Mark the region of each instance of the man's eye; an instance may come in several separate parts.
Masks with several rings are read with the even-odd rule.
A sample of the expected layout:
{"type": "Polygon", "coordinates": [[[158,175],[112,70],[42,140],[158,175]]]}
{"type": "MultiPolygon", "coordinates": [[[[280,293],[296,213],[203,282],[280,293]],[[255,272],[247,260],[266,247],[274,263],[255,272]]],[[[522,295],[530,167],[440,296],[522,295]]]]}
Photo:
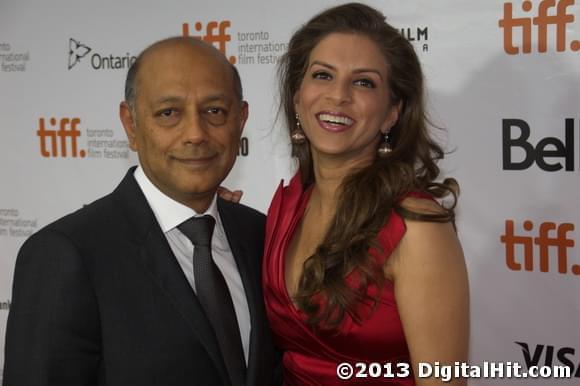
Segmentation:
{"type": "Polygon", "coordinates": [[[211,107],[207,109],[207,112],[213,115],[224,114],[225,112],[225,110],[219,107],[211,107]]]}
{"type": "Polygon", "coordinates": [[[324,80],[328,80],[332,79],[332,76],[327,72],[323,71],[319,71],[312,74],[312,78],[317,79],[324,80]]]}
{"type": "Polygon", "coordinates": [[[368,79],[360,79],[355,81],[355,84],[366,88],[375,88],[375,86],[374,82],[368,79]]]}
{"type": "Polygon", "coordinates": [[[228,118],[228,112],[225,108],[213,106],[206,109],[206,117],[207,121],[212,125],[217,126],[222,125],[226,123],[228,118]]]}
{"type": "Polygon", "coordinates": [[[177,112],[176,110],[172,108],[168,108],[168,109],[161,110],[158,114],[160,116],[166,118],[174,116],[177,112]]]}

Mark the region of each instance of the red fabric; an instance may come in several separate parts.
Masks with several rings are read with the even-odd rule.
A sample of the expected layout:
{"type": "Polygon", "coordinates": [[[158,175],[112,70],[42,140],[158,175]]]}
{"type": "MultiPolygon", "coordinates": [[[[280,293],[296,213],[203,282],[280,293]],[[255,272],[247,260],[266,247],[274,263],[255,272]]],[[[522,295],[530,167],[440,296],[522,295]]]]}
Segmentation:
{"type": "MultiPolygon", "coordinates": [[[[360,304],[361,310],[368,316],[358,325],[347,315],[337,331],[315,331],[305,323],[305,315],[293,305],[290,299],[285,285],[284,264],[285,251],[297,224],[302,216],[310,195],[310,190],[304,192],[298,174],[291,181],[288,187],[279,186],[268,212],[263,276],[264,294],[268,317],[278,346],[284,351],[283,363],[285,385],[315,385],[362,384],[367,385],[384,384],[409,386],[415,384],[412,375],[407,378],[363,378],[347,381],[339,380],[336,374],[336,366],[342,362],[348,362],[353,365],[357,362],[365,362],[392,363],[393,372],[396,372],[396,363],[411,363],[395,299],[393,284],[387,281],[379,299],[379,303],[374,312],[370,312],[370,307],[360,304]]],[[[377,235],[384,252],[370,251],[379,264],[383,263],[399,242],[405,231],[405,224],[401,217],[393,211],[388,222],[377,235]]],[[[356,282],[355,270],[347,279],[349,283],[356,282]]],[[[376,294],[377,288],[370,287],[368,292],[371,296],[376,294]]]]}

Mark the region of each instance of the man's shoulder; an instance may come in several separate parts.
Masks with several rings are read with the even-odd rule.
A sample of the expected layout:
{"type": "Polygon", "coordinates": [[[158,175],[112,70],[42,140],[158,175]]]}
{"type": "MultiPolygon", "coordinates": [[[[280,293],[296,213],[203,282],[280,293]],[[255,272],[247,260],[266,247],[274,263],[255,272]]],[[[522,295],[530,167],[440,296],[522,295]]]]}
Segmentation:
{"type": "Polygon", "coordinates": [[[114,223],[113,218],[118,216],[118,209],[116,209],[115,200],[112,193],[98,199],[91,203],[85,205],[81,208],[58,219],[50,223],[36,233],[56,232],[60,233],[70,238],[73,238],[78,235],[86,232],[87,230],[101,227],[101,229],[106,230],[105,226],[114,223]]]}
{"type": "Polygon", "coordinates": [[[41,261],[49,264],[51,259],[45,259],[46,256],[50,256],[54,262],[65,261],[70,262],[66,257],[85,255],[87,251],[94,251],[107,244],[110,239],[120,233],[118,224],[114,229],[111,224],[123,222],[117,217],[115,221],[114,216],[115,209],[112,203],[114,199],[110,194],[87,205],[48,224],[32,235],[24,242],[20,249],[17,265],[27,265],[31,262],[39,265],[41,261]]]}
{"type": "Polygon", "coordinates": [[[126,176],[116,188],[110,193],[88,204],[82,206],[81,208],[58,219],[44,227],[41,231],[56,231],[72,237],[84,234],[90,230],[98,229],[101,234],[109,234],[116,231],[124,225],[124,218],[128,220],[129,214],[126,213],[130,200],[135,204],[139,198],[134,191],[130,181],[131,175],[134,169],[130,169],[126,176]]]}
{"type": "Polygon", "coordinates": [[[266,218],[264,214],[252,208],[242,204],[229,202],[218,198],[218,206],[221,218],[225,228],[235,232],[241,237],[249,239],[258,240],[257,242],[263,245],[263,237],[265,230],[265,226],[266,218]]]}
{"type": "Polygon", "coordinates": [[[218,198],[218,204],[223,210],[232,212],[236,217],[247,219],[251,219],[257,221],[265,221],[265,215],[257,210],[255,209],[240,203],[235,203],[218,198]]]}

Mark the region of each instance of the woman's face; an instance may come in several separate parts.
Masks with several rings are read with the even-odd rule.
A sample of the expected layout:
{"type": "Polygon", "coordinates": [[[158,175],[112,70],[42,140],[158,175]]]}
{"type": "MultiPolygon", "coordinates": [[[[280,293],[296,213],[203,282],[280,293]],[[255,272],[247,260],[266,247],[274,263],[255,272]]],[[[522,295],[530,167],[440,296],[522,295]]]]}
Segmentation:
{"type": "Polygon", "coordinates": [[[315,160],[325,157],[347,161],[362,162],[373,160],[376,155],[377,146],[382,137],[394,124],[398,117],[398,108],[391,105],[386,60],[375,43],[365,36],[351,33],[332,33],[321,40],[311,52],[306,72],[299,89],[294,97],[295,108],[300,117],[300,122],[310,143],[312,153],[315,160]]]}

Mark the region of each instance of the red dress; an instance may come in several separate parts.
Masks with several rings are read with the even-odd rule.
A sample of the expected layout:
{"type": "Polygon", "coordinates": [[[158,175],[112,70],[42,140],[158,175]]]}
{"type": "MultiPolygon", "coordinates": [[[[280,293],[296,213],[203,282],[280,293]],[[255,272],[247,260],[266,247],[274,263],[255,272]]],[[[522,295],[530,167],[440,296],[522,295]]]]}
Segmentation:
{"type": "MultiPolygon", "coordinates": [[[[294,306],[286,289],[284,269],[285,251],[293,233],[303,214],[310,195],[310,189],[304,193],[299,175],[295,175],[287,188],[281,185],[276,192],[268,212],[266,230],[265,253],[263,272],[264,295],[268,318],[277,344],[284,352],[283,361],[285,385],[335,385],[354,384],[374,385],[383,384],[410,386],[415,384],[412,372],[405,378],[403,367],[411,362],[395,299],[393,283],[387,280],[373,313],[369,306],[361,304],[360,309],[366,316],[359,325],[347,315],[337,331],[313,330],[305,321],[305,314],[294,306]],[[350,381],[340,380],[337,375],[337,364],[348,361],[354,368],[356,362],[366,363],[367,367],[358,378],[353,377],[350,381]],[[368,367],[372,363],[377,363],[372,370],[368,367]]],[[[406,230],[401,216],[392,211],[389,221],[378,234],[378,239],[384,251],[383,255],[371,249],[370,253],[382,264],[397,245],[406,230]]],[[[377,293],[377,287],[369,287],[368,292],[371,296],[377,293]]],[[[360,371],[363,365],[359,365],[355,372],[360,371]]],[[[352,279],[353,271],[346,280],[352,279]]]]}

